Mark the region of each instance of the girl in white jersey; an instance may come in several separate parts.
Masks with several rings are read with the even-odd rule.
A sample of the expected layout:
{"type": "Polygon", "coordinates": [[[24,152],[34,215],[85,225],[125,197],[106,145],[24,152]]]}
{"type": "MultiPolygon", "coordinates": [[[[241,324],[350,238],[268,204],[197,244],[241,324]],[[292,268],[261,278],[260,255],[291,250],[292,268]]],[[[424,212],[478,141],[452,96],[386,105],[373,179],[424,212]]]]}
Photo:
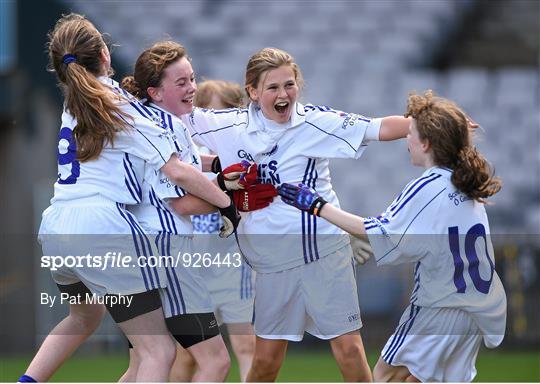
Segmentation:
{"type": "Polygon", "coordinates": [[[89,303],[87,299],[91,293],[104,298],[125,297],[120,305],[108,305],[107,309],[139,353],[141,364],[136,377],[138,381],[166,381],[175,355],[174,343],[166,328],[157,289],[165,287],[166,281],[163,270],[149,267],[145,262],[147,257],[157,255],[136,219],[123,206],[136,203],[140,197],[137,188],[145,161],[168,177],[170,181],[224,209],[229,218],[229,233],[238,221],[229,197],[213,185],[206,177],[189,165],[180,162],[167,133],[140,110],[140,104],[120,91],[115,83],[107,77],[110,71],[110,55],[101,35],[90,21],[75,13],[61,17],[49,36],[49,49],[50,67],[57,75],[65,95],[65,111],[63,115],[58,148],[59,175],[51,205],[44,213],[40,229],[40,238],[45,255],[59,255],[63,261],[68,256],[89,254],[97,257],[113,251],[131,256],[138,262],[125,267],[96,268],[93,260],[76,267],[69,267],[63,264],[52,270],[53,277],[60,290],[70,296],[70,313],[48,336],[20,381],[47,381],[54,372],[96,328],[103,315],[103,305],[89,303]]]}
{"type": "MultiPolygon", "coordinates": [[[[225,380],[230,366],[230,360],[213,311],[210,294],[198,268],[191,266],[184,267],[182,263],[167,268],[168,290],[163,292],[162,299],[167,325],[177,341],[177,359],[171,371],[170,381],[220,382],[225,380]],[[186,370],[178,364],[179,357],[187,351],[194,359],[198,369],[193,376],[186,377],[186,370]]],[[[138,57],[134,70],[134,75],[123,79],[122,88],[140,99],[144,99],[146,107],[157,115],[174,135],[174,145],[181,160],[201,171],[201,157],[186,128],[176,115],[190,113],[193,106],[193,98],[197,88],[190,60],[184,47],[172,41],[162,41],[147,49],[138,57]]],[[[214,212],[215,207],[168,183],[152,182],[157,178],[156,171],[147,166],[142,191],[142,203],[129,208],[146,231],[155,235],[155,241],[162,254],[176,256],[180,254],[191,254],[196,251],[193,246],[193,229],[190,214],[214,212]],[[159,189],[165,190],[161,194],[170,198],[167,202],[156,196],[159,189]]],[[[131,381],[138,369],[139,359],[130,348],[130,366],[121,381],[131,381]]]]}
{"type": "MultiPolygon", "coordinates": [[[[252,361],[255,345],[255,338],[252,325],[253,313],[254,283],[254,273],[245,261],[239,268],[211,266],[202,270],[202,274],[211,294],[214,310],[220,322],[226,325],[231,346],[238,362],[239,372],[241,381],[245,381],[252,361]]],[[[198,85],[198,89],[194,99],[195,106],[203,108],[221,110],[231,108],[241,108],[245,106],[246,100],[245,93],[239,84],[222,80],[206,80],[198,85]]],[[[195,232],[204,243],[208,238],[212,241],[215,236],[210,237],[220,225],[219,215],[211,214],[209,215],[196,215],[192,217],[195,232]]],[[[222,246],[218,249],[224,252],[230,251],[232,253],[238,252],[238,245],[233,243],[231,248],[226,249],[222,246]]]]}
{"type": "Polygon", "coordinates": [[[415,284],[410,301],[395,332],[388,341],[375,368],[374,375],[375,381],[471,382],[476,373],[475,363],[482,339],[487,347],[494,348],[503,341],[506,322],[506,298],[503,286],[495,270],[495,263],[484,199],[500,191],[500,181],[492,176],[487,162],[473,146],[467,117],[453,102],[434,97],[429,90],[424,96],[410,95],[406,115],[412,117],[408,137],[408,147],[413,165],[427,169],[421,177],[410,182],[384,213],[377,217],[362,218],[343,211],[331,204],[309,187],[284,184],[279,188],[283,201],[327,220],[356,236],[368,236],[378,265],[408,263],[415,263],[414,274],[415,284]]]}
{"type": "MultiPolygon", "coordinates": [[[[345,381],[371,381],[371,375],[359,331],[361,323],[348,235],[326,222],[297,211],[280,201],[274,201],[269,207],[243,215],[240,231],[240,247],[256,273],[254,328],[257,336],[254,360],[246,381],[274,381],[285,357],[288,341],[301,341],[305,330],[320,338],[328,340],[345,381]]],[[[337,111],[325,106],[302,105],[297,100],[302,80],[300,70],[289,54],[276,48],[265,48],[251,57],[247,65],[245,86],[251,101],[247,109],[234,109],[215,111],[195,108],[193,113],[181,118],[193,133],[194,140],[219,155],[223,165],[233,164],[243,159],[257,162],[259,167],[259,181],[276,185],[286,182],[307,183],[333,202],[339,204],[331,185],[328,164],[331,157],[359,158],[370,140],[390,140],[405,137],[409,123],[407,118],[396,116],[377,119],[337,111]]]]}

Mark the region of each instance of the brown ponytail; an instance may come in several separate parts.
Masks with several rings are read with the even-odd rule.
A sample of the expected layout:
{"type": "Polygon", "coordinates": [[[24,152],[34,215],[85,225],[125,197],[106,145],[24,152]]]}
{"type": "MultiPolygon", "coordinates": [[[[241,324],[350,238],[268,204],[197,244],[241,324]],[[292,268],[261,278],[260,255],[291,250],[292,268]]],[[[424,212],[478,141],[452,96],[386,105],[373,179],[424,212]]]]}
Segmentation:
{"type": "Polygon", "coordinates": [[[142,99],[141,94],[141,90],[133,75],[131,75],[123,78],[121,82],[121,86],[123,89],[139,99],[142,99]]]}
{"type": "Polygon", "coordinates": [[[78,159],[82,162],[98,158],[106,142],[113,144],[116,132],[127,129],[127,123],[122,119],[130,117],[117,106],[119,98],[98,80],[97,76],[109,74],[101,61],[102,51],[107,48],[101,35],[89,20],[80,15],[72,13],[64,16],[57,22],[53,30],[48,34],[49,70],[57,74],[65,99],[65,108],[77,119],[77,125],[74,129],[74,134],[77,145],[78,159]]]}
{"type": "Polygon", "coordinates": [[[444,98],[434,97],[432,91],[428,90],[423,95],[411,94],[408,101],[406,116],[412,116],[415,120],[420,139],[429,141],[435,164],[452,169],[453,173],[451,180],[455,187],[469,197],[483,203],[484,199],[496,194],[501,188],[501,182],[499,178],[495,178],[488,162],[477,150],[472,143],[472,135],[466,115],[456,104],[444,98]]]}

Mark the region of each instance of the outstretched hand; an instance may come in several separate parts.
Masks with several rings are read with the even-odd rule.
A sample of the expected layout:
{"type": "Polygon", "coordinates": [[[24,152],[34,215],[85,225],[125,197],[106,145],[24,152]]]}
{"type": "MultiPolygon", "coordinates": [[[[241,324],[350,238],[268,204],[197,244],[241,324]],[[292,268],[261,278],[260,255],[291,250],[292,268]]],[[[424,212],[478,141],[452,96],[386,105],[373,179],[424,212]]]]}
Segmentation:
{"type": "Polygon", "coordinates": [[[301,210],[319,216],[322,208],[327,202],[313,189],[303,184],[294,185],[287,183],[283,183],[278,188],[278,193],[281,197],[282,201],[301,210]]]}

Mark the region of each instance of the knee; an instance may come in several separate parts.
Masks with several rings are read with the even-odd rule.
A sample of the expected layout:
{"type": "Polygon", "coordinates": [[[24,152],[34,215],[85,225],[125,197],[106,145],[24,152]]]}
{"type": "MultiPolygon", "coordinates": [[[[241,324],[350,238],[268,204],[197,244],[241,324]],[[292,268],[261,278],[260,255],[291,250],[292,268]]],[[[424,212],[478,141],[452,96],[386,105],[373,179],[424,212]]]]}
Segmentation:
{"type": "Polygon", "coordinates": [[[236,345],[234,349],[236,355],[239,356],[253,356],[255,349],[255,341],[253,337],[253,340],[244,340],[236,345]]]}
{"type": "Polygon", "coordinates": [[[275,359],[269,355],[262,355],[256,354],[253,358],[251,369],[257,372],[262,375],[266,376],[269,375],[273,376],[277,376],[280,368],[280,363],[279,359],[275,359]]]}
{"type": "Polygon", "coordinates": [[[210,358],[204,360],[197,363],[202,370],[210,370],[214,372],[218,372],[226,376],[230,370],[231,364],[231,360],[227,350],[224,344],[222,348],[214,349],[211,354],[210,358]]]}
{"type": "Polygon", "coordinates": [[[346,363],[347,362],[355,362],[359,360],[363,353],[363,349],[361,345],[354,343],[349,344],[345,344],[340,346],[335,350],[336,360],[346,363]]]}
{"type": "Polygon", "coordinates": [[[98,327],[100,325],[106,311],[105,307],[101,305],[94,305],[91,311],[70,311],[69,318],[73,320],[77,325],[81,333],[82,334],[89,335],[93,333],[98,327]]]}
{"type": "Polygon", "coordinates": [[[172,338],[168,337],[163,337],[158,339],[151,342],[146,342],[138,345],[135,349],[138,358],[141,362],[151,360],[158,361],[163,364],[172,367],[176,357],[176,346],[172,338]]]}

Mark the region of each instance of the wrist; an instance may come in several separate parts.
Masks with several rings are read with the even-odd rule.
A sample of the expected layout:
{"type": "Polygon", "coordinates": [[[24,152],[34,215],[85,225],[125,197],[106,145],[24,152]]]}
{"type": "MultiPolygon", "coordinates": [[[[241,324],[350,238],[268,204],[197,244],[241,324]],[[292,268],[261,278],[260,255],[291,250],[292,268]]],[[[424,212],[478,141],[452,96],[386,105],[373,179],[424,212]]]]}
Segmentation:
{"type": "Polygon", "coordinates": [[[327,203],[327,201],[320,197],[318,197],[311,206],[309,212],[311,214],[320,217],[322,209],[327,203]]]}
{"type": "Polygon", "coordinates": [[[211,164],[211,172],[215,174],[221,173],[222,169],[219,157],[217,156],[215,156],[211,164]]]}
{"type": "Polygon", "coordinates": [[[216,205],[219,210],[224,209],[229,207],[234,204],[233,203],[231,197],[226,193],[222,193],[222,197],[221,195],[219,201],[219,204],[216,205]]]}

